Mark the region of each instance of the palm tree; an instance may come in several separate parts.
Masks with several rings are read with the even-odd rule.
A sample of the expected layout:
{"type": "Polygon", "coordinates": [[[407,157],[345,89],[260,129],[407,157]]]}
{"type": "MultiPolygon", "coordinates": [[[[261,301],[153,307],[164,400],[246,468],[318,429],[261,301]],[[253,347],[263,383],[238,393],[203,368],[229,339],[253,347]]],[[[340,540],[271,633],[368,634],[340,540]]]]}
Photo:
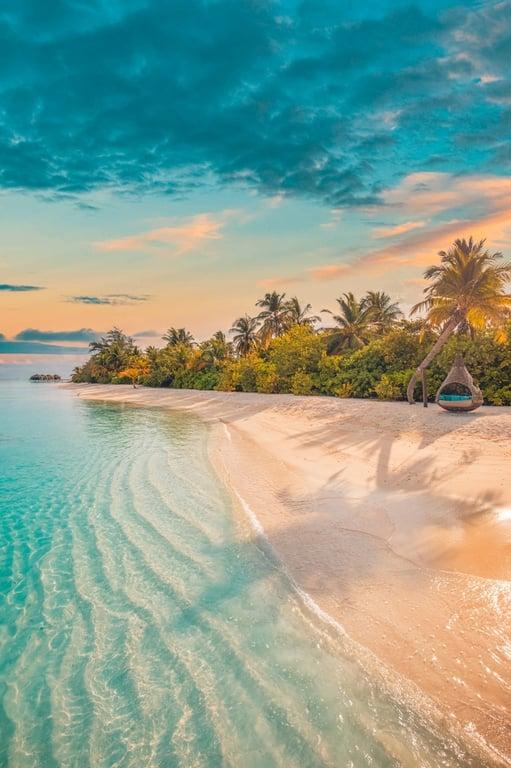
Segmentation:
{"type": "Polygon", "coordinates": [[[263,308],[257,317],[262,323],[259,333],[263,342],[268,342],[272,337],[279,336],[284,332],[289,325],[289,308],[287,302],[285,302],[285,293],[280,294],[275,291],[270,293],[266,293],[264,297],[256,302],[256,305],[263,308]]]}
{"type": "Polygon", "coordinates": [[[381,291],[367,291],[361,302],[361,306],[367,311],[368,317],[373,328],[378,333],[386,333],[402,317],[402,313],[399,307],[398,303],[393,303],[390,296],[386,293],[381,291]]]}
{"type": "Polygon", "coordinates": [[[432,281],[424,290],[425,299],[412,307],[412,314],[425,310],[428,324],[441,330],[438,339],[414,373],[408,385],[407,396],[410,403],[414,403],[414,391],[416,382],[456,329],[461,330],[469,328],[474,331],[492,329],[502,336],[511,311],[511,295],[504,290],[511,277],[511,263],[498,263],[503,257],[501,252],[490,253],[485,247],[485,239],[477,242],[471,238],[467,241],[463,239],[457,239],[447,252],[440,251],[440,264],[429,267],[424,273],[425,278],[432,281]]]}
{"type": "Polygon", "coordinates": [[[134,343],[132,338],[123,333],[124,332],[115,327],[98,340],[90,342],[89,347],[99,365],[103,366],[109,370],[115,372],[119,371],[127,366],[131,358],[139,354],[139,350],[134,343]]]}
{"type": "Polygon", "coordinates": [[[423,318],[419,318],[411,319],[403,317],[398,323],[398,327],[402,328],[404,330],[411,335],[417,336],[423,338],[425,334],[428,329],[427,321],[423,318]]]}
{"type": "Polygon", "coordinates": [[[353,350],[362,347],[367,341],[370,321],[367,310],[363,305],[363,300],[358,301],[351,291],[336,299],[340,309],[340,314],[336,315],[328,310],[321,310],[332,315],[339,328],[329,329],[328,350],[331,354],[336,354],[345,349],[353,350]]]}
{"type": "Polygon", "coordinates": [[[220,343],[226,344],[227,342],[226,336],[224,332],[222,330],[218,330],[213,334],[212,339],[220,343]]]}
{"type": "Polygon", "coordinates": [[[286,303],[288,311],[288,319],[289,325],[299,325],[312,327],[314,323],[320,321],[319,317],[315,315],[310,315],[313,306],[309,303],[304,306],[301,305],[297,297],[291,297],[286,303]]]}
{"type": "Polygon", "coordinates": [[[215,332],[211,338],[198,345],[201,353],[201,358],[204,363],[209,366],[217,366],[231,355],[232,347],[231,343],[227,341],[226,336],[222,330],[215,332]]]}
{"type": "Polygon", "coordinates": [[[235,351],[238,356],[246,356],[256,344],[258,337],[258,318],[252,318],[248,315],[244,315],[236,320],[230,329],[230,333],[234,334],[233,339],[233,346],[235,351]]]}
{"type": "Polygon", "coordinates": [[[179,344],[183,344],[186,346],[193,346],[195,342],[193,335],[184,328],[178,328],[170,327],[163,336],[162,339],[167,342],[167,346],[176,346],[179,344]]]}

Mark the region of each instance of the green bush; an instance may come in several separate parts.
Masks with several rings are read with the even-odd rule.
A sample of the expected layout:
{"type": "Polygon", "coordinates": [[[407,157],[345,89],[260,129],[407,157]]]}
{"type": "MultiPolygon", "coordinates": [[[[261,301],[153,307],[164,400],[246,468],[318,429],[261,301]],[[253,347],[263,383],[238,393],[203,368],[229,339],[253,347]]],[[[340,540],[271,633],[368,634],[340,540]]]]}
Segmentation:
{"type": "Polygon", "coordinates": [[[353,393],[353,387],[348,383],[346,382],[336,387],[332,394],[340,398],[348,398],[352,397],[353,393]]]}
{"type": "Polygon", "coordinates": [[[270,394],[278,392],[279,386],[279,378],[277,372],[276,366],[272,363],[265,362],[261,361],[257,367],[256,372],[256,392],[261,393],[270,394]]]}
{"type": "Polygon", "coordinates": [[[342,359],[340,374],[338,383],[339,385],[346,384],[350,385],[353,397],[370,397],[374,396],[374,387],[385,372],[385,365],[382,353],[379,347],[379,342],[374,342],[369,344],[365,347],[350,354],[342,359]]]}
{"type": "Polygon", "coordinates": [[[402,400],[406,399],[406,391],[408,383],[413,372],[411,369],[406,371],[385,373],[374,387],[374,392],[379,399],[386,400],[402,400]]]}
{"type": "Polygon", "coordinates": [[[295,395],[310,395],[314,389],[314,379],[312,375],[303,371],[298,371],[291,377],[290,388],[291,393],[295,395]]]}
{"type": "Polygon", "coordinates": [[[330,395],[336,395],[338,387],[341,385],[340,375],[342,360],[341,356],[330,356],[324,351],[319,360],[316,375],[316,387],[321,394],[330,395]]]}
{"type": "Polygon", "coordinates": [[[195,374],[193,380],[193,386],[190,388],[201,390],[213,390],[217,388],[219,380],[219,372],[215,370],[206,371],[206,370],[195,374]]]}
{"type": "Polygon", "coordinates": [[[236,391],[236,370],[237,366],[235,361],[226,361],[223,365],[218,373],[218,380],[215,389],[219,391],[236,391]]]}
{"type": "Polygon", "coordinates": [[[484,395],[485,400],[488,404],[498,406],[507,405],[511,405],[511,384],[506,387],[496,388],[489,387],[485,390],[484,395]]]}
{"type": "Polygon", "coordinates": [[[267,361],[274,365],[278,377],[289,386],[292,378],[296,373],[301,372],[311,373],[317,371],[319,361],[323,353],[325,345],[324,339],[307,326],[296,326],[292,327],[281,336],[272,341],[267,352],[267,361]]]}
{"type": "Polygon", "coordinates": [[[237,361],[233,367],[233,379],[236,391],[252,392],[256,391],[256,377],[257,367],[260,362],[256,356],[251,355],[237,361]]]}

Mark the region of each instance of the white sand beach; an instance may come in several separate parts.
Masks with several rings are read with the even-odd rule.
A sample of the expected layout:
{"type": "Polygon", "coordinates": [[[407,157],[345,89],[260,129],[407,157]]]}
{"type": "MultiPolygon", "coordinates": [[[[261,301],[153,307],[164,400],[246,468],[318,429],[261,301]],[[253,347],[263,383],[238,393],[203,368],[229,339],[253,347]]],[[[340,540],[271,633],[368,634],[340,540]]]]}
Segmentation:
{"type": "Polygon", "coordinates": [[[449,723],[459,723],[469,736],[485,741],[503,765],[511,763],[511,408],[483,408],[472,414],[449,414],[434,406],[323,398],[172,390],[93,385],[67,385],[80,397],[191,411],[211,423],[211,454],[214,464],[223,475],[240,507],[251,509],[293,580],[360,645],[427,695],[449,723]]]}

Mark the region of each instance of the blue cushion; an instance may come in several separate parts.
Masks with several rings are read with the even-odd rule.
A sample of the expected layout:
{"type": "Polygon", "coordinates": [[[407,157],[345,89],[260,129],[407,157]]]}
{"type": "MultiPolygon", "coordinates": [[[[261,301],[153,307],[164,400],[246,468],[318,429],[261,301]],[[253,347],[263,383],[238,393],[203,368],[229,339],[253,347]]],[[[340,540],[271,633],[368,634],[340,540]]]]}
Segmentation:
{"type": "Polygon", "coordinates": [[[463,401],[472,400],[472,395],[441,394],[439,398],[440,400],[453,401],[463,401]]]}

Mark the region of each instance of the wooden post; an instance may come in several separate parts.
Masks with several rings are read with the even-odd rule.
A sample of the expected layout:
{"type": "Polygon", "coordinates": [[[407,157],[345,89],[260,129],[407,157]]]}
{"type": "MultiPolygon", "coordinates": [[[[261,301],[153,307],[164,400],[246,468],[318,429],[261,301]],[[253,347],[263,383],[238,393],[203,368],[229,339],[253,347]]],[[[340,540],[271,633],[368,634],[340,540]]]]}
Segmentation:
{"type": "Polygon", "coordinates": [[[426,368],[423,368],[421,374],[422,372],[422,387],[423,401],[423,405],[426,409],[428,407],[427,386],[426,372],[426,368]]]}

